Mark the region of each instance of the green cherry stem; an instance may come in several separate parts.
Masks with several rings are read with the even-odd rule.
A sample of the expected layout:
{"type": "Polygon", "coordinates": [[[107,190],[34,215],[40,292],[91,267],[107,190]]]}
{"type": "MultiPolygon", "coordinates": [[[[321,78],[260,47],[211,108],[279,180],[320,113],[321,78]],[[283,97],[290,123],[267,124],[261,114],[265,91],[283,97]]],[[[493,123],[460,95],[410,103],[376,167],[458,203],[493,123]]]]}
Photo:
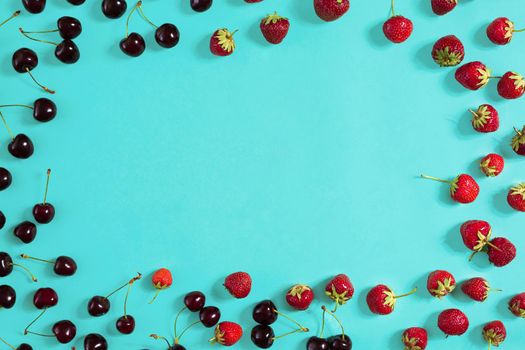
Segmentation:
{"type": "Polygon", "coordinates": [[[12,132],[8,125],[6,120],[2,112],[0,110],[0,116],[5,126],[5,128],[6,128],[11,139],[12,140],[14,140],[14,137],[12,132]]]}
{"type": "Polygon", "coordinates": [[[187,308],[185,305],[177,314],[177,315],[174,321],[174,336],[176,340],[177,338],[177,323],[180,317],[180,316],[187,308]]]}
{"type": "Polygon", "coordinates": [[[50,30],[36,31],[24,31],[25,34],[42,34],[58,32],[60,30],[58,29],[54,29],[50,30]]]}
{"type": "Polygon", "coordinates": [[[37,282],[37,279],[32,273],[29,269],[22,265],[15,263],[11,263],[12,266],[15,266],[20,268],[27,272],[30,277],[31,278],[33,282],[37,282]]]}
{"type": "Polygon", "coordinates": [[[50,177],[51,173],[51,169],[47,169],[46,183],[45,187],[45,191],[43,200],[43,204],[46,204],[46,201],[48,192],[50,177]]]}
{"type": "Polygon", "coordinates": [[[24,259],[27,259],[41,262],[53,264],[55,263],[55,261],[47,260],[30,256],[26,254],[20,254],[20,257],[24,259]]]}
{"type": "Polygon", "coordinates": [[[136,5],[134,7],[130,12],[127,17],[126,24],[126,39],[129,35],[129,22],[132,15],[135,11],[138,8],[142,5],[142,1],[138,1],[136,5]]]}
{"type": "Polygon", "coordinates": [[[169,350],[171,348],[171,344],[169,342],[166,337],[160,336],[156,334],[151,334],[148,336],[156,340],[163,340],[167,343],[168,347],[169,350]]]}
{"type": "Polygon", "coordinates": [[[183,335],[192,327],[200,323],[201,323],[200,319],[199,321],[196,321],[189,325],[182,331],[178,337],[175,337],[175,344],[179,344],[179,342],[183,335]]]}
{"type": "Polygon", "coordinates": [[[21,11],[19,10],[17,11],[16,11],[8,18],[2,22],[0,23],[0,27],[7,23],[8,22],[12,19],[18,16],[19,14],[20,16],[21,11]]]}
{"type": "Polygon", "coordinates": [[[288,332],[278,336],[273,337],[272,339],[274,340],[286,337],[287,336],[300,332],[302,332],[302,330],[300,329],[296,329],[296,330],[288,332]]]}
{"type": "Polygon", "coordinates": [[[425,179],[428,179],[436,181],[450,184],[451,182],[452,181],[445,180],[431,176],[426,175],[422,174],[421,173],[421,177],[425,179]]]}
{"type": "Polygon", "coordinates": [[[0,105],[0,108],[13,107],[22,107],[30,109],[34,109],[34,107],[32,106],[21,104],[9,104],[5,105],[0,105]]]}
{"type": "Polygon", "coordinates": [[[300,331],[304,332],[308,332],[309,330],[309,329],[304,327],[298,322],[293,319],[285,314],[280,312],[276,309],[272,310],[277,314],[285,318],[298,326],[300,331]]]}
{"type": "Polygon", "coordinates": [[[327,310],[323,309],[322,316],[322,324],[320,334],[320,336],[318,337],[323,338],[325,325],[325,317],[326,311],[327,310]]]}
{"type": "Polygon", "coordinates": [[[156,29],[159,27],[156,25],[145,15],[141,6],[139,6],[138,9],[139,15],[147,22],[153,27],[156,29]]]}
{"type": "Polygon", "coordinates": [[[26,335],[33,332],[31,332],[30,333],[29,328],[42,317],[47,310],[47,308],[44,308],[42,311],[33,321],[28,324],[24,330],[24,335],[26,335]]]}
{"type": "Polygon", "coordinates": [[[323,305],[322,307],[323,311],[327,312],[330,315],[337,321],[341,329],[342,335],[343,340],[345,335],[345,334],[343,325],[339,318],[333,313],[326,309],[327,308],[323,305]]]}
{"type": "Polygon", "coordinates": [[[24,28],[19,27],[19,32],[27,38],[34,41],[42,43],[50,44],[56,46],[60,45],[59,44],[55,42],[44,40],[34,38],[29,35],[28,34],[32,33],[30,32],[26,32],[22,29],[24,28]]]}
{"type": "Polygon", "coordinates": [[[134,283],[136,281],[141,279],[142,278],[142,274],[141,273],[137,273],[137,276],[134,277],[129,281],[125,284],[115,290],[109,294],[105,297],[107,299],[119,291],[123,289],[130,284],[134,283]]]}
{"type": "Polygon", "coordinates": [[[16,348],[11,344],[6,341],[2,338],[0,338],[0,342],[4,343],[7,346],[14,350],[17,350],[17,348],[16,348]]]}
{"type": "Polygon", "coordinates": [[[53,94],[55,94],[55,91],[50,89],[47,87],[43,85],[39,82],[36,79],[33,75],[28,67],[25,68],[25,69],[27,73],[28,73],[30,77],[34,82],[36,84],[42,89],[48,93],[53,94]]]}

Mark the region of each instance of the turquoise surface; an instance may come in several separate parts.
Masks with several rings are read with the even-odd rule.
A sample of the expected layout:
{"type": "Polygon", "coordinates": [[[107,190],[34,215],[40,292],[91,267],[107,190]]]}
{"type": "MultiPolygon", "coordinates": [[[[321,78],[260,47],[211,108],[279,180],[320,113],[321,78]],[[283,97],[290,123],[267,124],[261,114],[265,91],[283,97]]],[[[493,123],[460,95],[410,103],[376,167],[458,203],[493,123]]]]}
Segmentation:
{"type": "MultiPolygon", "coordinates": [[[[19,300],[13,310],[0,310],[0,336],[13,343],[30,342],[36,348],[72,348],[49,339],[22,335],[24,327],[39,313],[31,304],[34,290],[48,285],[57,289],[61,300],[32,330],[47,332],[55,321],[67,318],[78,324],[78,335],[74,345],[81,349],[83,336],[93,331],[106,335],[112,349],[162,349],[164,345],[148,338],[150,332],[171,336],[174,317],[186,292],[198,289],[206,293],[210,304],[221,306],[223,319],[242,323],[247,334],[236,347],[250,349],[251,309],[257,301],[268,298],[317,333],[320,325],[320,305],[331,303],[323,294],[324,284],[336,273],[348,273],[356,288],[355,297],[338,311],[357,349],[401,349],[401,331],[408,326],[425,326],[429,332],[431,349],[484,349],[481,325],[497,318],[505,322],[509,334],[503,349],[522,349],[525,342],[524,323],[505,310],[508,298],[525,290],[523,276],[524,216],[508,208],[505,198],[508,187],[525,179],[525,164],[509,147],[513,127],[523,124],[523,100],[506,102],[497,96],[495,80],[479,92],[464,91],[454,79],[454,69],[438,68],[429,57],[433,42],[443,35],[456,34],[466,45],[466,61],[483,60],[498,76],[510,69],[525,73],[524,52],[525,34],[518,34],[506,48],[490,45],[483,30],[494,17],[510,16],[519,28],[525,25],[522,0],[462,2],[446,17],[433,16],[428,0],[398,1],[396,11],[414,20],[414,35],[401,46],[385,40],[380,27],[389,14],[389,1],[353,1],[350,12],[338,22],[324,23],[316,17],[310,0],[270,1],[249,5],[240,0],[217,1],[208,13],[193,13],[187,1],[145,0],[143,10],[155,23],[174,22],[181,30],[181,43],[171,51],[155,46],[152,28],[137,16],[132,19],[130,29],[144,34],[148,48],[139,59],[126,58],[117,47],[125,32],[125,18],[109,20],[102,16],[99,0],[75,8],[63,0],[51,0],[40,16],[26,13],[0,29],[0,63],[1,103],[30,103],[44,94],[32,85],[29,77],[15,73],[10,64],[12,52],[23,46],[37,50],[41,61],[34,75],[58,92],[53,98],[60,109],[57,118],[48,124],[37,124],[26,109],[4,111],[14,132],[25,132],[35,141],[35,155],[27,161],[14,160],[7,152],[8,133],[1,131],[0,164],[13,171],[13,185],[0,195],[0,207],[9,220],[0,237],[1,250],[50,258],[63,254],[77,258],[79,272],[72,278],[54,277],[50,266],[24,261],[40,279],[34,285],[20,269],[0,281],[15,286],[19,300]],[[468,219],[488,219],[496,236],[506,236],[518,246],[518,258],[506,268],[493,268],[481,253],[470,264],[459,235],[459,224],[468,219]],[[72,67],[55,60],[52,46],[28,41],[17,32],[18,25],[27,30],[50,29],[62,14],[80,18],[85,30],[77,40],[82,59],[72,67]],[[449,269],[459,281],[482,275],[503,292],[493,293],[484,304],[471,302],[458,291],[443,300],[432,299],[425,289],[427,273],[436,269],[449,269]],[[132,289],[127,310],[137,319],[137,329],[130,337],[117,334],[113,323],[121,315],[125,292],[114,296],[109,315],[92,319],[86,312],[86,302],[92,295],[108,293],[140,271],[146,277],[132,289]],[[42,198],[47,167],[54,169],[48,199],[58,210],[54,223],[40,227],[36,241],[25,247],[11,233],[17,222],[31,218],[31,207],[42,198]],[[420,172],[449,179],[465,171],[480,181],[481,193],[472,205],[457,205],[449,199],[447,185],[418,179],[420,172]],[[399,294],[420,287],[416,295],[399,301],[394,313],[385,317],[371,315],[365,303],[366,292],[375,284],[385,283],[399,294]],[[269,46],[259,33],[258,20],[275,10],[291,19],[291,31],[281,46],[269,46]],[[467,110],[483,103],[493,103],[501,115],[501,130],[484,136],[472,131],[467,110]],[[456,306],[469,315],[471,327],[465,336],[445,338],[436,326],[438,312],[456,306]],[[313,285],[318,298],[307,313],[292,312],[283,301],[286,290],[296,282],[313,285]],[[246,300],[233,300],[221,286],[224,276],[239,269],[252,273],[254,289],[246,300]],[[208,48],[209,36],[219,27],[237,28],[235,53],[227,58],[212,57],[208,48]],[[505,171],[496,178],[484,178],[478,168],[479,158],[490,152],[500,152],[507,160],[505,171]],[[148,279],[159,266],[173,269],[174,285],[149,306],[154,290],[148,279]]],[[[182,339],[187,349],[205,349],[213,331],[197,326],[182,339]]],[[[307,335],[293,335],[275,344],[278,349],[305,349],[307,335]]],[[[22,7],[19,1],[1,2],[1,18],[22,7]]],[[[293,329],[283,318],[274,326],[277,335],[293,329]]],[[[327,334],[338,332],[337,324],[330,319],[327,334]]],[[[196,316],[183,316],[181,328],[196,316]]]]}

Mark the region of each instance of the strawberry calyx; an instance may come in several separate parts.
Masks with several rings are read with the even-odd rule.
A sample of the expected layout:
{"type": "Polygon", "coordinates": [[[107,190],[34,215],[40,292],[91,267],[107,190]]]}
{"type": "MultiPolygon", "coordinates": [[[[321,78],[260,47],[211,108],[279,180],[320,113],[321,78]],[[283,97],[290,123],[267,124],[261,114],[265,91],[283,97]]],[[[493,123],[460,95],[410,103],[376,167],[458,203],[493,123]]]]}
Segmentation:
{"type": "Polygon", "coordinates": [[[509,78],[512,80],[514,80],[514,85],[516,89],[520,89],[521,90],[525,89],[525,81],[522,75],[519,74],[513,71],[509,78]]]}
{"type": "Polygon", "coordinates": [[[491,119],[491,112],[489,111],[487,106],[482,105],[475,111],[469,109],[469,111],[473,116],[472,122],[475,128],[480,128],[487,124],[488,120],[491,119]]]}
{"type": "Polygon", "coordinates": [[[215,37],[218,43],[223,50],[229,53],[233,51],[235,48],[235,43],[233,39],[233,35],[238,31],[236,30],[232,32],[228,31],[225,27],[221,29],[217,30],[215,37]]]}
{"type": "Polygon", "coordinates": [[[462,62],[464,56],[463,53],[454,51],[450,51],[450,47],[446,46],[445,48],[441,49],[435,51],[435,60],[441,67],[455,66],[462,62]]]}
{"type": "Polygon", "coordinates": [[[511,195],[520,195],[522,200],[525,200],[525,183],[521,183],[511,188],[511,195]]]}
{"type": "Polygon", "coordinates": [[[491,74],[490,69],[486,68],[478,68],[477,71],[479,74],[477,86],[481,87],[485,86],[488,82],[491,76],[491,74]]]}
{"type": "Polygon", "coordinates": [[[522,318],[525,318],[525,309],[524,309],[520,307],[520,303],[521,302],[517,301],[510,306],[510,310],[516,315],[517,315],[522,318]]]}
{"type": "Polygon", "coordinates": [[[491,176],[492,177],[496,175],[497,170],[496,166],[492,166],[490,165],[491,159],[489,158],[482,162],[481,162],[480,166],[482,170],[487,176],[491,176]]]}
{"type": "Polygon", "coordinates": [[[439,298],[443,297],[452,292],[455,288],[456,287],[455,282],[453,282],[451,278],[445,278],[443,281],[439,280],[437,281],[438,287],[435,289],[431,289],[430,292],[435,296],[439,298]]]}
{"type": "Polygon", "coordinates": [[[288,19],[277,14],[276,10],[274,13],[265,17],[264,21],[264,25],[269,25],[270,23],[274,24],[282,20],[286,20],[288,19]]]}
{"type": "Polygon", "coordinates": [[[483,331],[483,338],[490,344],[488,345],[493,345],[497,347],[505,340],[505,336],[501,333],[493,329],[488,329],[483,331]]]}
{"type": "Polygon", "coordinates": [[[215,343],[224,344],[225,342],[224,338],[225,334],[225,332],[221,331],[219,325],[217,325],[215,329],[214,338],[210,339],[210,343],[215,343]]]}
{"type": "Polygon", "coordinates": [[[311,288],[305,285],[296,285],[292,287],[288,293],[288,295],[292,296],[293,297],[297,297],[299,301],[300,300],[301,300],[303,292],[311,291],[311,288]]]}
{"type": "Polygon", "coordinates": [[[410,338],[409,338],[408,334],[404,334],[402,338],[402,341],[404,344],[405,345],[404,350],[422,350],[422,348],[421,347],[417,345],[419,340],[419,339],[414,337],[410,338]]]}
{"type": "Polygon", "coordinates": [[[332,287],[330,291],[325,291],[325,294],[333,300],[334,300],[337,306],[345,304],[350,298],[348,295],[348,290],[346,290],[342,293],[338,293],[334,285],[332,283],[332,287]]]}
{"type": "Polygon", "coordinates": [[[504,37],[506,40],[507,38],[509,43],[512,38],[514,30],[514,23],[511,21],[507,19],[505,22],[506,25],[504,29],[505,29],[505,35],[504,37]]]}
{"type": "Polygon", "coordinates": [[[417,291],[417,287],[411,291],[407,293],[399,295],[395,295],[391,289],[389,289],[382,292],[385,294],[385,299],[383,303],[383,305],[388,307],[392,309],[394,309],[395,305],[397,299],[405,297],[415,293],[417,291]]]}
{"type": "Polygon", "coordinates": [[[514,151],[515,149],[515,151],[519,150],[520,146],[521,145],[525,144],[525,125],[524,127],[521,131],[514,127],[514,130],[516,134],[513,138],[512,141],[511,145],[514,151]]]}

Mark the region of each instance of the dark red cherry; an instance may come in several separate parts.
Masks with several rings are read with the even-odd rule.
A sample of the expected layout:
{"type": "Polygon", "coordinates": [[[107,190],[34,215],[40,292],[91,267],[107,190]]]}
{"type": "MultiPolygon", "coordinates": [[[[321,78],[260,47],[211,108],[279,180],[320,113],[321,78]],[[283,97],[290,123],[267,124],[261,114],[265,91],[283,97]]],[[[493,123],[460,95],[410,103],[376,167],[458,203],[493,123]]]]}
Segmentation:
{"type": "Polygon", "coordinates": [[[35,219],[38,223],[45,224],[46,224],[52,221],[55,215],[55,209],[53,205],[49,203],[41,204],[43,203],[39,204],[36,204],[33,208],[33,215],[35,219]]]}
{"type": "Polygon", "coordinates": [[[12,176],[10,172],[6,168],[0,167],[0,191],[2,191],[6,189],[11,185],[12,181],[12,176]]]}
{"type": "Polygon", "coordinates": [[[22,0],[22,3],[26,10],[31,13],[36,14],[41,13],[44,9],[46,5],[46,0],[22,0]]]}
{"type": "Polygon", "coordinates": [[[127,4],[125,0],[103,0],[102,3],[102,11],[105,16],[109,18],[114,19],[121,17],[126,11],[127,7],[127,4]]]}
{"type": "Polygon", "coordinates": [[[201,309],[199,314],[199,318],[201,322],[205,327],[210,328],[215,326],[219,321],[221,316],[221,312],[220,311],[217,307],[213,306],[208,306],[201,309]]]}
{"type": "Polygon", "coordinates": [[[57,27],[59,31],[60,36],[64,39],[73,39],[77,37],[81,34],[82,30],[82,26],[80,21],[74,17],[66,16],[62,16],[57,21],[57,27]]]}
{"type": "Polygon", "coordinates": [[[31,140],[27,135],[23,134],[17,134],[11,141],[8,145],[8,151],[15,157],[21,159],[26,159],[32,156],[34,152],[34,146],[31,140]]]}
{"type": "Polygon", "coordinates": [[[0,211],[0,229],[2,229],[4,227],[6,222],[6,218],[2,211],[0,211]]]}
{"type": "Polygon", "coordinates": [[[4,252],[0,252],[0,277],[5,277],[9,275],[13,270],[13,262],[11,257],[8,253],[4,252]]]}
{"type": "Polygon", "coordinates": [[[85,336],[84,341],[84,350],[106,350],[108,349],[108,345],[106,340],[102,335],[94,333],[92,333],[85,336]]]}
{"type": "Polygon", "coordinates": [[[330,345],[330,350],[351,350],[352,348],[352,342],[349,336],[340,334],[339,335],[328,337],[328,341],[330,345]]]}
{"type": "Polygon", "coordinates": [[[314,336],[309,338],[306,349],[309,350],[328,350],[330,349],[330,345],[327,339],[321,338],[314,336]]]}
{"type": "Polygon", "coordinates": [[[11,286],[7,285],[1,285],[0,288],[0,308],[10,309],[11,308],[15,305],[16,301],[16,292],[11,286]]]}
{"type": "Polygon", "coordinates": [[[271,325],[277,320],[278,316],[275,304],[270,300],[265,300],[255,305],[252,315],[255,321],[260,324],[265,325],[271,325]]]}
{"type": "Polygon", "coordinates": [[[57,275],[66,276],[70,276],[74,275],[77,270],[77,265],[75,261],[71,257],[63,256],[59,256],[56,260],[54,266],[54,271],[57,275]]]}
{"type": "Polygon", "coordinates": [[[57,113],[57,109],[56,104],[52,101],[46,98],[39,98],[34,102],[33,109],[33,115],[34,119],[40,122],[46,122],[50,121],[55,118],[57,113]]]}
{"type": "Polygon", "coordinates": [[[35,293],[33,298],[33,302],[34,306],[38,309],[45,309],[57,305],[58,301],[58,296],[56,292],[51,288],[39,288],[35,293]]]}
{"type": "Polygon", "coordinates": [[[88,312],[91,316],[98,317],[104,315],[109,311],[110,307],[110,303],[109,299],[103,296],[94,296],[89,300],[87,310],[88,308],[88,312]]]}
{"type": "Polygon", "coordinates": [[[23,343],[19,345],[16,349],[17,350],[33,350],[33,349],[30,345],[26,343],[23,343]]]}
{"type": "Polygon", "coordinates": [[[172,48],[178,44],[180,38],[180,34],[178,28],[174,25],[169,23],[165,23],[157,28],[155,32],[155,39],[157,43],[161,46],[165,48],[172,48]]]}
{"type": "Polygon", "coordinates": [[[21,48],[14,52],[12,59],[12,65],[15,70],[19,73],[25,73],[32,70],[38,66],[38,57],[36,53],[32,50],[27,48],[21,48]]]}
{"type": "Polygon", "coordinates": [[[251,339],[254,344],[258,347],[264,349],[269,348],[273,345],[275,338],[275,334],[272,327],[265,325],[256,325],[252,330],[251,335],[251,339]]]}
{"type": "Polygon", "coordinates": [[[71,4],[77,6],[84,4],[86,0],[66,0],[71,4]]]}
{"type": "Polygon", "coordinates": [[[187,349],[183,346],[179,344],[175,344],[171,346],[168,350],[185,350],[187,349]]]}
{"type": "Polygon", "coordinates": [[[121,40],[119,45],[122,51],[127,55],[133,57],[137,57],[141,55],[145,51],[146,45],[143,37],[139,34],[135,32],[132,32],[125,38],[121,40]]]}
{"type": "Polygon", "coordinates": [[[32,242],[35,238],[37,233],[37,229],[35,224],[29,221],[24,221],[15,227],[14,231],[14,235],[22,241],[22,242],[27,244],[32,242]]]}
{"type": "Polygon", "coordinates": [[[78,46],[71,40],[67,39],[60,42],[57,46],[55,50],[55,55],[57,59],[66,64],[73,64],[77,62],[80,57],[80,52],[78,46]]]}
{"type": "Polygon", "coordinates": [[[187,294],[184,299],[184,303],[187,308],[192,312],[196,312],[201,310],[204,307],[206,299],[204,294],[202,292],[198,291],[194,291],[187,294]]]}
{"type": "Polygon", "coordinates": [[[202,12],[206,11],[212,6],[213,0],[190,0],[190,5],[193,10],[197,12],[202,12]]]}
{"type": "Polygon", "coordinates": [[[122,316],[117,320],[116,325],[116,327],[119,332],[123,334],[130,334],[134,331],[135,327],[135,319],[130,315],[124,315],[126,316],[122,316]]]}
{"type": "Polygon", "coordinates": [[[52,331],[59,343],[65,344],[72,341],[76,335],[76,327],[71,321],[67,320],[64,320],[56,322],[52,328],[52,331]]]}

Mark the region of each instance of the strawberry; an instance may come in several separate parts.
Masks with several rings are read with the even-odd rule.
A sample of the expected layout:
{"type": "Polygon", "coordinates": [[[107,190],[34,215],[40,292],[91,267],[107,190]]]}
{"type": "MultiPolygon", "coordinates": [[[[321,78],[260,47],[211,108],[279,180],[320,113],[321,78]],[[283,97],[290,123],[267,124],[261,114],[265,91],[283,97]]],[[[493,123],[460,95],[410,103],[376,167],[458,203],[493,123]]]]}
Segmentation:
{"type": "Polygon", "coordinates": [[[462,283],[461,288],[462,292],[466,295],[472,299],[476,301],[481,302],[485,301],[488,297],[490,291],[502,291],[498,289],[491,289],[489,282],[485,279],[480,277],[476,277],[468,280],[462,283]]]}
{"type": "Polygon", "coordinates": [[[500,79],[497,85],[498,94],[502,97],[506,99],[515,99],[521,97],[525,92],[525,82],[524,78],[520,74],[513,72],[509,71],[504,74],[500,79]]]}
{"type": "Polygon", "coordinates": [[[268,42],[274,44],[278,44],[282,42],[286,36],[290,27],[290,23],[288,19],[280,16],[276,13],[267,16],[261,20],[260,25],[260,29],[263,35],[268,42]]]}
{"type": "Polygon", "coordinates": [[[509,190],[507,197],[507,201],[510,206],[514,209],[521,212],[525,212],[525,183],[520,183],[509,190]]]}
{"type": "Polygon", "coordinates": [[[475,61],[464,64],[456,70],[455,75],[456,80],[463,86],[468,89],[473,90],[477,90],[483,87],[487,84],[490,77],[490,71],[483,62],[475,61]]]}
{"type": "Polygon", "coordinates": [[[309,286],[305,285],[298,284],[289,289],[286,295],[286,300],[289,305],[293,308],[297,310],[304,310],[308,309],[314,298],[314,294],[313,290],[309,286]]]}
{"type": "Polygon", "coordinates": [[[444,15],[453,10],[456,6],[458,2],[458,0],[431,0],[431,4],[432,10],[436,15],[444,15]]]}
{"type": "Polygon", "coordinates": [[[416,327],[407,328],[403,333],[402,337],[402,341],[405,347],[403,348],[406,350],[425,350],[427,346],[428,340],[428,336],[427,332],[424,328],[416,327]]]}
{"type": "Polygon", "coordinates": [[[319,18],[327,22],[336,20],[343,16],[350,8],[350,0],[314,0],[314,7],[315,11],[319,18]]]}
{"type": "Polygon", "coordinates": [[[225,321],[220,323],[215,327],[214,337],[209,341],[212,343],[218,343],[225,346],[231,346],[238,342],[243,335],[243,331],[241,326],[236,323],[232,322],[225,321]]]}
{"type": "Polygon", "coordinates": [[[514,130],[516,134],[512,139],[511,145],[513,150],[519,155],[525,156],[525,126],[523,126],[521,131],[514,127],[514,130]]]}
{"type": "Polygon", "coordinates": [[[499,175],[503,171],[504,167],[504,158],[497,154],[491,153],[481,159],[480,164],[481,171],[488,177],[494,177],[499,175]]]}
{"type": "Polygon", "coordinates": [[[354,288],[348,276],[344,274],[338,274],[326,285],[325,290],[325,294],[333,300],[336,304],[335,309],[340,305],[344,304],[353,297],[354,292],[354,288]]]}
{"type": "Polygon", "coordinates": [[[214,55],[219,56],[227,56],[231,55],[234,51],[236,46],[233,37],[236,31],[231,32],[224,28],[223,29],[219,29],[215,31],[210,39],[210,50],[214,55]]]}
{"type": "Polygon", "coordinates": [[[462,224],[460,228],[460,232],[465,246],[474,252],[471,256],[469,260],[471,260],[474,254],[483,250],[488,243],[490,239],[492,232],[490,224],[488,222],[481,220],[469,220],[462,224]]]}
{"type": "Polygon", "coordinates": [[[499,320],[495,320],[486,324],[483,328],[482,334],[484,339],[488,342],[489,346],[489,350],[492,345],[498,347],[502,343],[503,343],[506,338],[506,329],[503,323],[499,320]]]}
{"type": "Polygon", "coordinates": [[[508,303],[508,307],[511,312],[516,316],[518,317],[525,318],[525,292],[517,295],[510,299],[508,303]]]}
{"type": "Polygon", "coordinates": [[[394,311],[396,300],[403,297],[410,295],[416,292],[418,288],[414,288],[411,292],[404,294],[396,296],[393,292],[388,286],[380,284],[372,288],[368,293],[366,299],[369,308],[372,313],[382,315],[386,315],[391,313],[394,311]]]}
{"type": "Polygon", "coordinates": [[[168,269],[164,268],[159,268],[152,276],[152,283],[153,285],[157,290],[153,298],[150,302],[151,303],[156,299],[161,290],[168,288],[172,285],[173,280],[171,272],[168,269]]]}
{"type": "Polygon", "coordinates": [[[469,325],[469,321],[467,317],[463,312],[458,309],[447,309],[440,313],[438,317],[438,326],[440,330],[444,332],[447,336],[460,335],[464,334],[468,329],[469,325]]]}
{"type": "Polygon", "coordinates": [[[488,244],[487,255],[488,253],[489,261],[497,267],[501,267],[505,266],[511,262],[516,256],[516,248],[512,242],[505,238],[501,237],[498,237],[491,240],[488,244]]]}
{"type": "Polygon", "coordinates": [[[453,200],[460,203],[465,204],[473,202],[477,197],[479,193],[479,186],[476,182],[470,175],[465,174],[461,174],[455,178],[451,181],[441,179],[426,175],[421,175],[423,178],[446,183],[450,184],[450,195],[453,200]]]}
{"type": "Polygon", "coordinates": [[[474,129],[479,132],[483,133],[487,133],[496,131],[499,127],[499,114],[496,109],[492,106],[488,104],[483,104],[478,107],[477,111],[469,110],[473,117],[471,122],[474,129]]]}
{"type": "Polygon", "coordinates": [[[447,35],[437,40],[433,47],[432,52],[432,57],[436,63],[442,67],[446,67],[455,66],[459,64],[463,61],[464,57],[464,46],[460,40],[456,36],[452,35],[447,35]]]}
{"type": "Polygon", "coordinates": [[[495,44],[500,45],[505,45],[509,43],[512,39],[514,30],[514,23],[504,16],[497,18],[489,24],[486,30],[486,34],[489,40],[495,44]]]}
{"type": "Polygon", "coordinates": [[[437,270],[430,273],[427,279],[427,289],[430,294],[435,297],[441,298],[447,295],[453,291],[456,287],[456,283],[453,275],[447,271],[443,270],[437,270]]]}
{"type": "Polygon", "coordinates": [[[383,30],[385,37],[389,40],[394,43],[401,43],[405,41],[409,38],[412,33],[413,29],[413,24],[411,20],[402,16],[398,15],[394,15],[384,22],[383,26],[383,30]]]}
{"type": "Polygon", "coordinates": [[[249,274],[245,272],[235,272],[226,277],[224,282],[224,286],[229,292],[232,296],[239,299],[244,298],[248,296],[251,290],[252,284],[252,280],[249,274]]]}

